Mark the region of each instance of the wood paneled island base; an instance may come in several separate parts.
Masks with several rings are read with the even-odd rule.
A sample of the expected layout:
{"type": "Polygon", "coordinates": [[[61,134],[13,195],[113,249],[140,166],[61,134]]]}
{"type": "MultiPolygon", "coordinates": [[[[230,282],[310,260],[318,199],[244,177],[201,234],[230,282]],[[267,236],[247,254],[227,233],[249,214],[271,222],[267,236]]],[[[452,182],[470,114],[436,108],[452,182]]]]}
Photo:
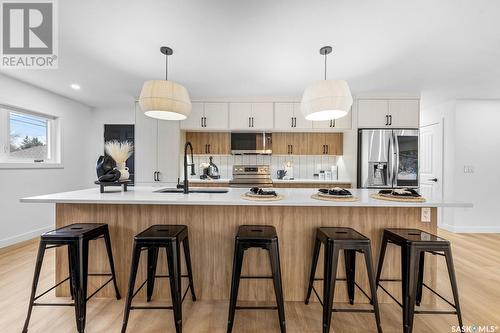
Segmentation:
{"type": "MultiPolygon", "coordinates": [[[[96,222],[109,224],[119,290],[125,296],[129,274],[133,239],[136,234],[154,224],[184,224],[188,226],[195,288],[199,300],[228,300],[229,296],[235,233],[240,224],[263,224],[274,225],[278,232],[283,283],[285,301],[304,301],[312,255],[314,237],[316,228],[322,226],[337,226],[352,227],[371,239],[374,260],[378,260],[379,247],[383,228],[416,228],[437,234],[436,208],[431,208],[431,222],[421,223],[421,207],[352,207],[266,206],[176,205],[56,203],[56,226],[60,227],[74,223],[96,222]]],[[[272,303],[275,299],[271,280],[241,280],[238,300],[260,301],[272,303]]],[[[270,273],[269,255],[263,250],[249,250],[245,256],[243,275],[257,275],[270,273]]],[[[102,239],[91,242],[89,262],[89,272],[109,272],[102,239]]],[[[383,274],[383,278],[400,278],[400,262],[399,247],[388,247],[383,274]]],[[[68,276],[67,249],[56,249],[56,280],[60,281],[68,276]]],[[[436,284],[436,257],[429,254],[426,260],[426,271],[425,282],[433,288],[436,284]]],[[[364,290],[369,291],[362,257],[358,255],[357,262],[356,281],[364,290]]],[[[167,279],[158,279],[154,297],[162,296],[168,302],[171,296],[167,279]]],[[[347,301],[345,282],[338,282],[334,301],[347,301]]],[[[136,287],[145,280],[146,258],[145,252],[141,258],[141,268],[138,274],[136,287]]],[[[89,277],[89,293],[103,283],[105,278],[89,277]]],[[[400,298],[401,283],[388,282],[387,287],[396,297],[400,298]]],[[[166,272],[166,254],[161,252],[159,260],[159,274],[166,272]]],[[[109,284],[99,293],[99,297],[113,297],[113,288],[109,284]]],[[[57,288],[57,296],[66,296],[70,293],[67,286],[63,285],[57,288]]],[[[346,276],[342,257],[339,262],[338,277],[346,276]]],[[[360,292],[356,290],[355,302],[369,302],[360,292]]],[[[379,291],[379,302],[394,302],[386,295],[379,291]]],[[[316,277],[322,277],[323,258],[321,254],[316,277]]],[[[321,282],[317,282],[317,290],[322,291],[321,282]]],[[[423,300],[434,301],[430,296],[423,300]]],[[[187,287],[187,282],[183,280],[183,286],[187,287]]],[[[136,300],[141,301],[141,293],[136,300]]],[[[184,260],[182,266],[185,272],[184,260]]]]}

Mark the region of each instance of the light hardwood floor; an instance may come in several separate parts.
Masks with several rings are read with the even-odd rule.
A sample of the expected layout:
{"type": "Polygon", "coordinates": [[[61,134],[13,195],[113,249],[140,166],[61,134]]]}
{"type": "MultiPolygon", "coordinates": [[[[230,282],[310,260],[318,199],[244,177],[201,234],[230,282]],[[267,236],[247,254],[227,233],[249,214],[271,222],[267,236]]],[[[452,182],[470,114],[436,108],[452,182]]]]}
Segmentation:
{"type": "MultiPolygon", "coordinates": [[[[500,234],[453,234],[440,230],[440,235],[452,241],[455,264],[465,325],[479,325],[498,326],[495,332],[500,332],[500,234]]],[[[0,250],[0,333],[20,332],[24,323],[30,291],[38,240],[33,240],[0,250]]],[[[225,332],[228,302],[191,302],[188,297],[183,306],[184,332],[225,332]]],[[[87,323],[87,332],[120,332],[123,309],[123,301],[94,298],[88,302],[87,323]]],[[[74,310],[70,307],[35,307],[30,326],[30,332],[75,332],[74,310]]],[[[300,302],[286,302],[287,332],[321,332],[321,309],[318,302],[307,306],[300,302]]],[[[127,332],[174,332],[173,320],[171,311],[159,310],[132,311],[127,332]]],[[[237,311],[234,332],[279,332],[276,311],[237,311]]],[[[375,332],[373,316],[368,314],[334,313],[331,332],[375,332]]],[[[457,325],[455,315],[416,315],[414,332],[452,332],[451,325],[457,325]]],[[[401,332],[401,311],[395,304],[381,304],[381,313],[384,332],[401,332]]],[[[53,285],[55,273],[55,257],[53,252],[47,252],[38,291],[43,291],[53,285]]],[[[451,295],[445,264],[438,264],[438,290],[451,299],[451,295]]],[[[52,301],[56,299],[52,292],[44,300],[52,301]]],[[[160,282],[160,288],[169,288],[165,282],[160,282]]],[[[435,306],[444,307],[443,302],[438,302],[435,306]]],[[[424,291],[424,298],[429,296],[424,291]]]]}

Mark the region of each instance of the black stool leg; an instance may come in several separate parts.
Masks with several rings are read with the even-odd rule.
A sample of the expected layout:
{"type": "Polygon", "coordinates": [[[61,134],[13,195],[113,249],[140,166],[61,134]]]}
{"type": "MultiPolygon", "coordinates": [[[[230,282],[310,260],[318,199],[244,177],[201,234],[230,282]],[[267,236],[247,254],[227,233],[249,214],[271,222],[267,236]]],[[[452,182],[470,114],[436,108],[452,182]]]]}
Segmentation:
{"type": "Polygon", "coordinates": [[[79,333],[83,333],[85,331],[86,315],[87,284],[88,272],[88,241],[81,239],[71,249],[73,261],[72,264],[75,277],[74,281],[75,305],[75,311],[77,322],[77,329],[79,333]]]}
{"type": "Polygon", "coordinates": [[[175,322],[176,333],[182,333],[182,302],[180,262],[180,245],[178,241],[171,241],[166,248],[167,256],[167,261],[169,273],[169,278],[171,291],[171,295],[175,322]]]}
{"type": "Polygon", "coordinates": [[[419,266],[418,270],[419,269],[417,285],[416,298],[416,306],[420,306],[422,298],[423,284],[424,273],[425,257],[425,251],[420,252],[419,266]]]}
{"type": "Polygon", "coordinates": [[[30,299],[27,315],[24,326],[22,333],[26,333],[27,332],[34,302],[36,295],[36,291],[40,275],[42,265],[43,261],[46,244],[42,239],[39,244],[39,247],[36,262],[34,274],[30,299]]]}
{"type": "Polygon", "coordinates": [[[371,293],[371,304],[373,305],[375,317],[377,328],[378,333],[382,333],[380,314],[377,295],[377,291],[375,279],[373,266],[373,262],[370,245],[366,245],[363,249],[366,265],[371,293]]]}
{"type": "Polygon", "coordinates": [[[355,284],[355,277],[356,255],[356,250],[344,250],[344,259],[345,263],[347,288],[349,300],[350,305],[354,304],[355,284]]]}
{"type": "Polygon", "coordinates": [[[69,287],[70,291],[71,299],[74,300],[73,283],[73,276],[72,269],[73,271],[72,265],[70,249],[70,246],[67,246],[68,259],[69,277],[69,287]]]}
{"type": "Polygon", "coordinates": [[[311,265],[311,269],[308,287],[306,295],[305,304],[308,304],[311,294],[314,282],[317,265],[320,249],[321,244],[320,240],[316,237],[313,252],[313,257],[311,265]]]}
{"type": "Polygon", "coordinates": [[[418,268],[420,257],[421,250],[412,247],[410,250],[408,284],[409,288],[409,292],[407,302],[407,325],[404,326],[404,333],[412,333],[413,328],[414,314],[415,308],[418,278],[419,273],[418,268]]]}
{"type": "Polygon", "coordinates": [[[227,330],[227,333],[231,333],[232,331],[234,320],[236,308],[240,278],[244,253],[244,250],[237,239],[235,242],[235,249],[233,261],[233,269],[231,287],[230,299],[227,330]]]}
{"type": "Polygon", "coordinates": [[[189,287],[191,291],[192,299],[192,301],[196,301],[196,297],[194,289],[193,277],[191,261],[190,253],[189,242],[188,236],[186,236],[182,243],[183,247],[186,264],[188,275],[189,283],[189,287]]]}
{"type": "Polygon", "coordinates": [[[332,314],[336,275],[339,252],[339,248],[328,241],[325,247],[324,270],[324,281],[323,304],[323,333],[329,333],[330,329],[331,320],[332,314]]]}
{"type": "Polygon", "coordinates": [[[459,327],[463,327],[462,317],[461,312],[459,300],[458,290],[456,278],[453,261],[452,255],[451,248],[447,248],[444,252],[446,260],[448,272],[452,289],[453,296],[454,298],[454,302],[457,314],[458,321],[459,323],[459,327]]]}
{"type": "Polygon", "coordinates": [[[380,282],[381,273],[383,268],[383,264],[385,256],[388,240],[384,230],[384,233],[382,239],[377,268],[376,283],[376,285],[377,289],[380,282]]]}
{"type": "Polygon", "coordinates": [[[408,321],[409,305],[408,298],[409,300],[410,286],[409,282],[410,270],[410,260],[411,254],[409,246],[403,245],[401,247],[401,285],[402,291],[401,296],[403,323],[404,333],[408,333],[408,321]]]}
{"type": "Polygon", "coordinates": [[[134,241],[133,249],[129,280],[128,288],[125,305],[124,315],[121,333],[125,333],[127,327],[132,299],[134,292],[136,278],[140,257],[141,251],[141,247],[134,241]]]}
{"type": "Polygon", "coordinates": [[[108,226],[106,224],[105,234],[104,232],[104,237],[107,253],[111,272],[114,286],[115,290],[116,299],[119,300],[121,299],[121,294],[120,296],[119,290],[117,286],[115,270],[113,257],[112,252],[111,242],[109,232],[108,226]]]}
{"type": "Polygon", "coordinates": [[[154,289],[155,280],[157,264],[159,248],[155,247],[152,246],[148,248],[147,267],[148,265],[147,272],[147,303],[151,300],[154,289]]]}
{"type": "Polygon", "coordinates": [[[282,285],[280,263],[279,255],[278,240],[272,242],[269,248],[269,252],[272,272],[274,286],[277,304],[278,308],[278,312],[280,323],[281,333],[285,333],[286,331],[284,303],[282,285]]]}

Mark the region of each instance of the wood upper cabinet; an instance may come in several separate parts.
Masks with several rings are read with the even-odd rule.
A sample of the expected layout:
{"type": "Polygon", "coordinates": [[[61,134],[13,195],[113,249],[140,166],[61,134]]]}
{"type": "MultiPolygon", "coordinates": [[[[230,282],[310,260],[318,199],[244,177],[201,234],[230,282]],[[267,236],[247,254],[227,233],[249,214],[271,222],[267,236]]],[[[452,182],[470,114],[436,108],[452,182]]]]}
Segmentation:
{"type": "Polygon", "coordinates": [[[292,155],[290,154],[299,155],[304,155],[308,154],[308,144],[307,144],[309,133],[292,133],[288,132],[284,133],[280,132],[281,133],[273,133],[273,154],[278,155],[292,155]]]}
{"type": "Polygon", "coordinates": [[[343,155],[343,133],[310,133],[308,143],[308,154],[315,155],[343,155]]]}
{"type": "Polygon", "coordinates": [[[368,99],[366,100],[358,100],[358,128],[419,128],[419,99],[393,99],[389,100],[383,99],[368,99]]]}
{"type": "Polygon", "coordinates": [[[274,128],[282,130],[307,129],[312,129],[312,122],[305,119],[301,112],[300,107],[300,103],[275,103],[274,114],[274,128]]]}
{"type": "Polygon", "coordinates": [[[230,103],[229,108],[229,125],[230,129],[243,130],[267,130],[273,128],[274,118],[274,103],[266,103],[230,103]]]}
{"type": "Polygon", "coordinates": [[[230,133],[224,132],[186,132],[186,141],[192,142],[193,150],[193,154],[230,154],[230,133]]]}
{"type": "Polygon", "coordinates": [[[194,130],[204,129],[219,130],[227,130],[228,126],[229,112],[229,108],[228,103],[218,103],[206,102],[208,103],[193,102],[191,114],[186,120],[181,121],[181,129],[194,130]]]}

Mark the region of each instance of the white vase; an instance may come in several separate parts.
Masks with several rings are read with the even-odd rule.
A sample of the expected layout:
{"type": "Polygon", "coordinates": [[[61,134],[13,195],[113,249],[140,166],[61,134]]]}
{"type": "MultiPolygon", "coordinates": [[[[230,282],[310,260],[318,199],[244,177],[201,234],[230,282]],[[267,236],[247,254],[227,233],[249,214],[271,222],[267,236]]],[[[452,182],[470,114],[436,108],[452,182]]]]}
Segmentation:
{"type": "Polygon", "coordinates": [[[119,172],[120,170],[120,176],[121,174],[119,181],[128,180],[130,175],[129,173],[129,169],[130,168],[126,167],[125,161],[124,163],[120,163],[114,168],[117,169],[119,172]]]}

